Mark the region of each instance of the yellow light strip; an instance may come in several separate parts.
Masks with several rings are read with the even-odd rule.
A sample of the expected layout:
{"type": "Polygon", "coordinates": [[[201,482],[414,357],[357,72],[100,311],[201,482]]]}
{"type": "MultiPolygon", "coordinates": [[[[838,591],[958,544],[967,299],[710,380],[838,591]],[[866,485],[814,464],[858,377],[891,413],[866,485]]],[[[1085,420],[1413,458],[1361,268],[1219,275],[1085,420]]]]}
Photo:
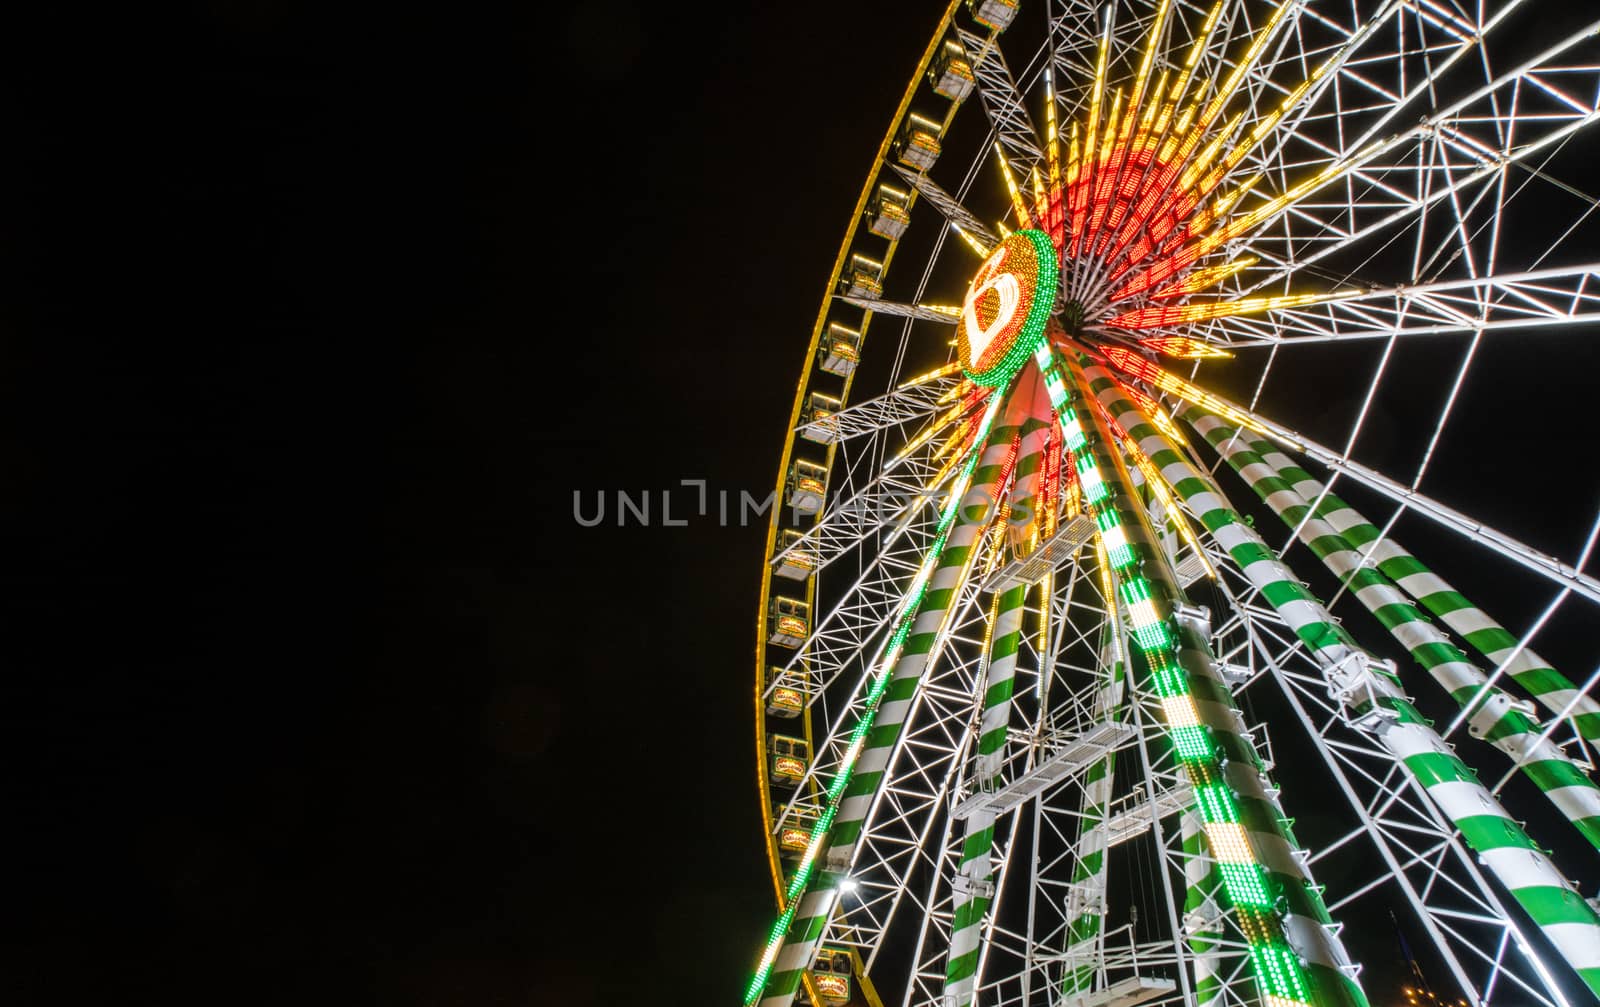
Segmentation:
{"type": "Polygon", "coordinates": [[[1180,359],[1226,359],[1234,357],[1232,353],[1210,343],[1181,336],[1166,335],[1150,337],[1140,340],[1140,345],[1168,356],[1180,359]]]}
{"type": "Polygon", "coordinates": [[[1208,14],[1185,59],[1181,75],[1174,83],[1167,99],[1168,109],[1173,111],[1182,98],[1192,78],[1193,71],[1210,38],[1219,18],[1225,0],[1217,0],[1208,14]]]}
{"type": "Polygon", "coordinates": [[[1070,198],[1066,211],[1068,216],[1069,228],[1073,234],[1074,248],[1076,248],[1084,211],[1087,205],[1086,185],[1079,185],[1079,180],[1089,170],[1085,164],[1080,144],[1078,124],[1075,120],[1071,125],[1069,144],[1069,160],[1067,180],[1070,198]]]}
{"type": "MultiPolygon", "coordinates": [[[[1162,107],[1162,103],[1158,100],[1152,100],[1146,104],[1144,112],[1139,122],[1139,127],[1142,134],[1149,133],[1157,113],[1162,107]]],[[[1163,69],[1162,74],[1153,93],[1158,96],[1165,92],[1171,69],[1163,69]]],[[[1141,143],[1148,142],[1149,137],[1141,137],[1141,143]]]]}
{"type": "Polygon", "coordinates": [[[1183,277],[1156,289],[1150,295],[1151,299],[1162,299],[1176,297],[1203,291],[1260,262],[1257,257],[1247,255],[1226,263],[1205,267],[1195,270],[1183,277]]]}
{"type": "Polygon", "coordinates": [[[1040,593],[1039,597],[1040,615],[1038,627],[1037,650],[1039,654],[1048,654],[1048,648],[1050,621],[1050,607],[1053,594],[1053,572],[1046,572],[1039,582],[1040,593]]]}
{"type": "Polygon", "coordinates": [[[1358,289],[1324,293],[1312,293],[1243,298],[1227,301],[1215,301],[1173,305],[1159,305],[1122,313],[1109,320],[1104,324],[1125,328],[1137,329],[1190,324],[1234,316],[1301,307],[1347,299],[1362,295],[1358,289]]]}
{"type": "Polygon", "coordinates": [[[893,461],[897,463],[902,461],[955,422],[968,413],[969,407],[965,404],[960,404],[945,413],[932,425],[917,435],[899,452],[894,457],[893,461]]]}
{"type": "Polygon", "coordinates": [[[1013,211],[1020,226],[1024,228],[1033,228],[1035,224],[1018,187],[1010,165],[998,141],[994,145],[994,149],[1012,205],[1013,211]]]}
{"type": "MultiPolygon", "coordinates": [[[[1081,171],[1081,176],[1093,179],[1095,173],[1096,151],[1096,139],[1099,134],[1100,110],[1104,99],[1108,53],[1110,41],[1110,25],[1108,22],[1100,38],[1096,62],[1095,76],[1092,87],[1087,125],[1083,138],[1084,143],[1081,171]]],[[[1085,186],[1074,208],[1075,219],[1079,218],[1087,207],[1089,195],[1085,186]]],[[[1074,227],[1072,251],[1076,254],[1083,248],[1083,228],[1074,227]]]]}
{"type": "Polygon", "coordinates": [[[1197,128],[1204,129],[1209,126],[1238,89],[1247,74],[1272,36],[1275,29],[1284,16],[1297,6],[1300,0],[1287,0],[1277,8],[1260,31],[1255,36],[1250,47],[1236,65],[1197,121],[1197,128]]]}
{"type": "Polygon", "coordinates": [[[1035,204],[1035,215],[1038,220],[1043,221],[1047,219],[1049,201],[1045,183],[1036,165],[1032,170],[1031,179],[1035,204]]]}
{"type": "Polygon", "coordinates": [[[1154,406],[1146,411],[1153,424],[1176,443],[1189,447],[1189,442],[1175,422],[1159,406],[1154,406]]]}
{"type": "Polygon", "coordinates": [[[1109,23],[1101,37],[1098,50],[1094,81],[1092,87],[1089,114],[1087,122],[1086,136],[1092,146],[1093,137],[1098,135],[1100,111],[1104,96],[1110,35],[1109,23]]]}
{"type": "Polygon", "coordinates": [[[1128,102],[1128,115],[1120,130],[1120,141],[1124,149],[1116,168],[1119,174],[1126,163],[1134,126],[1136,121],[1135,110],[1141,109],[1156,53],[1156,49],[1171,8],[1171,0],[1160,0],[1141,61],[1128,102]]]}
{"type": "Polygon", "coordinates": [[[1095,535],[1094,539],[1100,585],[1108,613],[1111,631],[1113,659],[1115,664],[1125,664],[1125,656],[1122,648],[1123,630],[1115,592],[1112,583],[1111,570],[1101,536],[1095,535]]]}
{"type": "Polygon", "coordinates": [[[1188,446],[1188,442],[1174,422],[1168,417],[1155,400],[1136,387],[1126,383],[1109,372],[1106,372],[1119,388],[1144,414],[1159,429],[1176,442],[1188,446]]]}
{"type": "Polygon", "coordinates": [[[1191,191],[1197,199],[1203,199],[1216,184],[1211,175],[1207,175],[1202,182],[1201,177],[1215,162],[1224,144],[1231,139],[1243,122],[1244,112],[1235,114],[1222,130],[1218,132],[1185,169],[1180,177],[1178,188],[1180,192],[1191,191]]]}
{"type": "Polygon", "coordinates": [[[971,233],[954,222],[949,225],[981,259],[987,259],[993,247],[987,245],[977,236],[971,233]]]}
{"type": "MultiPolygon", "coordinates": [[[[937,399],[935,405],[942,405],[955,399],[966,395],[972,392],[974,387],[970,381],[964,379],[951,387],[937,399]]],[[[932,372],[930,376],[942,376],[960,369],[961,365],[959,361],[950,364],[936,372],[932,372]]]]}
{"type": "Polygon", "coordinates": [[[1059,200],[1061,191],[1061,172],[1060,149],[1057,122],[1056,103],[1052,71],[1047,68],[1044,75],[1046,94],[1046,147],[1049,178],[1049,194],[1059,200]]]}
{"type": "Polygon", "coordinates": [[[1196,708],[1191,695],[1187,693],[1161,698],[1165,722],[1168,728],[1201,726],[1196,708]]]}

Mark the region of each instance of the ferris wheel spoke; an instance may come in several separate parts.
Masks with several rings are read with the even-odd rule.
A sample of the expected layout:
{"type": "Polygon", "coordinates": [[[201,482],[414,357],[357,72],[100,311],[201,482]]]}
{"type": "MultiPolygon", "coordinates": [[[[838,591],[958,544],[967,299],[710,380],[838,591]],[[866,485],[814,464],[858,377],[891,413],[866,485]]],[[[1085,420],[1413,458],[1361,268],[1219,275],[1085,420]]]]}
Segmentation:
{"type": "Polygon", "coordinates": [[[1212,343],[1232,348],[1261,345],[1420,337],[1506,329],[1561,329],[1600,323],[1600,262],[1474,279],[1461,279],[1375,290],[1309,306],[1276,309],[1268,316],[1237,315],[1212,321],[1205,330],[1212,343]]]}
{"type": "Polygon", "coordinates": [[[881,529],[903,524],[933,502],[936,495],[954,475],[953,469],[940,463],[938,455],[940,445],[930,437],[919,442],[915,441],[883,466],[876,474],[853,493],[830,506],[813,526],[777,552],[771,562],[776,565],[793,556],[804,556],[813,571],[823,569],[881,529]]]}
{"type": "Polygon", "coordinates": [[[894,164],[894,170],[926,200],[938,210],[953,227],[985,247],[984,254],[1000,241],[999,237],[973,213],[961,204],[959,200],[936,183],[924,172],[911,170],[899,164],[894,164]]]}
{"type": "MultiPolygon", "coordinates": [[[[1308,221],[1284,236],[1262,226],[1250,243],[1265,257],[1288,265],[1248,273],[1248,290],[1271,283],[1356,243],[1439,206],[1516,165],[1526,164],[1600,117],[1600,65],[1590,60],[1562,62],[1561,58],[1593,39],[1597,26],[1592,25],[1553,44],[1536,57],[1495,78],[1467,96],[1436,111],[1411,128],[1379,140],[1371,130],[1347,149],[1328,149],[1324,168],[1278,197],[1260,197],[1262,204],[1250,212],[1265,226],[1292,207],[1308,221]],[[1308,198],[1331,190],[1339,195],[1320,214],[1308,198]],[[1368,190],[1403,195],[1402,206],[1368,198],[1368,190]]],[[[1497,200],[1482,210],[1485,218],[1499,211],[1497,200]]]]}
{"type": "Polygon", "coordinates": [[[925,419],[950,406],[951,400],[964,381],[953,364],[904,381],[893,391],[861,402],[825,416],[814,418],[798,426],[794,432],[804,437],[810,435],[828,438],[831,442],[842,442],[925,419]]]}
{"type": "Polygon", "coordinates": [[[849,295],[836,295],[838,300],[869,312],[947,325],[954,325],[957,320],[956,310],[946,306],[902,303],[849,295]]]}
{"type": "Polygon", "coordinates": [[[996,40],[996,33],[984,36],[957,27],[956,34],[964,50],[971,59],[976,88],[986,115],[995,133],[995,137],[1010,159],[1021,166],[1025,174],[1042,161],[1044,155],[1034,140],[1038,134],[1033,126],[1026,102],[1015,81],[996,40]]]}

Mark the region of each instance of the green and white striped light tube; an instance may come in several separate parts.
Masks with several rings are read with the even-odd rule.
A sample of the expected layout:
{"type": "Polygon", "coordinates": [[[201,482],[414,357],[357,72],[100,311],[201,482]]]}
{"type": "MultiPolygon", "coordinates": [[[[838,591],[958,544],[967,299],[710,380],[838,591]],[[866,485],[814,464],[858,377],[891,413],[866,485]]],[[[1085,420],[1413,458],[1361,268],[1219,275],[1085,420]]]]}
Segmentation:
{"type": "Polygon", "coordinates": [[[1579,693],[1575,684],[1529,647],[1517,650],[1517,638],[1379,528],[1273,446],[1272,451],[1261,451],[1262,458],[1305,500],[1316,501],[1316,515],[1338,531],[1350,545],[1367,554],[1367,560],[1496,667],[1509,660],[1505,672],[1549,712],[1557,715],[1571,708],[1568,714],[1583,739],[1600,742],[1600,701],[1579,693]]]}
{"type": "Polygon", "coordinates": [[[1203,831],[1249,950],[1255,982],[1267,1007],[1315,1004],[1366,1007],[1367,1002],[1318,895],[1294,855],[1296,843],[1275,802],[1267,796],[1258,759],[1228,689],[1215,672],[1203,638],[1170,618],[1182,596],[1149,529],[1104,421],[1089,403],[1090,389],[1083,374],[1070,359],[1064,369],[1047,345],[1035,353],[1101,541],[1118,581],[1117,592],[1128,613],[1128,629],[1147,670],[1146,683],[1160,703],[1169,740],[1190,781],[1203,831]]]}
{"type": "Polygon", "coordinates": [[[1592,846],[1600,850],[1600,790],[1557,744],[1542,737],[1542,728],[1516,706],[1514,700],[1498,688],[1483,689],[1488,679],[1441,629],[1432,624],[1382,572],[1365,565],[1357,549],[1325,520],[1310,513],[1310,504],[1280,475],[1277,467],[1291,462],[1273,445],[1195,408],[1183,416],[1204,437],[1329,570],[1349,585],[1354,596],[1462,708],[1472,707],[1468,722],[1474,735],[1487,740],[1511,759],[1592,846]]]}
{"type": "Polygon", "coordinates": [[[1352,713],[1360,714],[1375,704],[1396,717],[1378,729],[1377,738],[1456,827],[1484,865],[1507,889],[1593,991],[1600,996],[1600,921],[1572,886],[1407,700],[1397,680],[1367,655],[1234,510],[1218,488],[1131,402],[1103,369],[1092,364],[1084,369],[1098,400],[1153,461],[1169,485],[1302,642],[1333,688],[1338,677],[1352,698],[1352,713]]]}

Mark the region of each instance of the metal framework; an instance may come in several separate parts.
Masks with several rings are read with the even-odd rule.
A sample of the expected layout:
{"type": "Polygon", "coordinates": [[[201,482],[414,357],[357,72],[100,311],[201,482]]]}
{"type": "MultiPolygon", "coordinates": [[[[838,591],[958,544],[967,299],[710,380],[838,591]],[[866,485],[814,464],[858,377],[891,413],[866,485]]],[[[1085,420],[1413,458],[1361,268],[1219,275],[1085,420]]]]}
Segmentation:
{"type": "MultiPolygon", "coordinates": [[[[1481,363],[1506,338],[1555,355],[1600,322],[1600,216],[1581,169],[1600,156],[1600,22],[1552,4],[1395,0],[1327,2],[976,0],[949,4],[890,123],[825,290],[783,451],[763,573],[755,697],[758,788],[779,918],[759,950],[746,1005],[1236,1005],[1363,1007],[1379,997],[1358,962],[1386,939],[1339,926],[1392,905],[1440,991],[1474,1004],[1578,1005],[1600,995],[1600,915],[1569,878],[1593,876],[1600,798],[1589,775],[1600,723],[1588,667],[1570,680],[1533,646],[1593,622],[1600,581],[1583,571],[1600,525],[1578,494],[1547,493],[1592,531],[1554,556],[1535,513],[1491,523],[1470,515],[1531,484],[1516,457],[1500,458],[1475,499],[1460,497],[1462,415],[1506,416],[1505,391],[1481,363]],[[1547,602],[1534,622],[1502,625],[1442,578],[1481,586],[1477,563],[1547,602]],[[1306,374],[1322,367],[1356,405],[1308,426],[1293,422],[1306,374]],[[1404,465],[1373,450],[1370,423],[1387,402],[1426,418],[1405,432],[1404,465]],[[910,189],[910,231],[865,226],[881,178],[910,189]],[[932,90],[947,42],[970,63],[970,94],[932,90]],[[1474,548],[1420,560],[1399,543],[1438,529],[1474,548]],[[1047,292],[1048,324],[996,332],[1035,290],[1047,292]],[[990,222],[968,205],[975,185],[1010,202],[1006,221],[990,222]],[[881,264],[881,286],[851,287],[852,255],[881,264]],[[803,767],[779,763],[778,736],[804,739],[803,767]],[[848,359],[828,351],[833,325],[861,335],[848,359]],[[1048,243],[1054,264],[1004,273],[1048,243]],[[1502,787],[1519,772],[1548,804],[1502,787]],[[1436,724],[1418,711],[1435,703],[1462,711],[1436,724]]],[[[1550,375],[1567,396],[1594,387],[1586,375],[1550,375]]]]}

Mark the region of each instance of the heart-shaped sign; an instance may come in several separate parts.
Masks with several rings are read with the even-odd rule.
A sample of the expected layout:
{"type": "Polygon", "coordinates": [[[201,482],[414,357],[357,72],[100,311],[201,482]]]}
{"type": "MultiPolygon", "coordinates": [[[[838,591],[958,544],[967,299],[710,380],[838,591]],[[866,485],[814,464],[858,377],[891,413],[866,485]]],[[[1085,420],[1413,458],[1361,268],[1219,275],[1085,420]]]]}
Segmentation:
{"type": "Polygon", "coordinates": [[[1059,271],[1055,259],[1055,251],[1046,234],[1032,230],[1016,231],[999,244],[980,267],[969,284],[958,325],[957,342],[964,371],[973,381],[992,388],[1013,377],[1038,345],[1055,299],[1059,271]]]}
{"type": "Polygon", "coordinates": [[[1010,273],[1000,273],[991,276],[969,294],[965,302],[963,319],[968,330],[968,365],[974,367],[997,336],[1010,327],[1022,299],[1021,286],[1016,276],[1010,273]],[[978,309],[991,291],[998,295],[999,305],[989,323],[985,325],[979,321],[978,309]]]}

